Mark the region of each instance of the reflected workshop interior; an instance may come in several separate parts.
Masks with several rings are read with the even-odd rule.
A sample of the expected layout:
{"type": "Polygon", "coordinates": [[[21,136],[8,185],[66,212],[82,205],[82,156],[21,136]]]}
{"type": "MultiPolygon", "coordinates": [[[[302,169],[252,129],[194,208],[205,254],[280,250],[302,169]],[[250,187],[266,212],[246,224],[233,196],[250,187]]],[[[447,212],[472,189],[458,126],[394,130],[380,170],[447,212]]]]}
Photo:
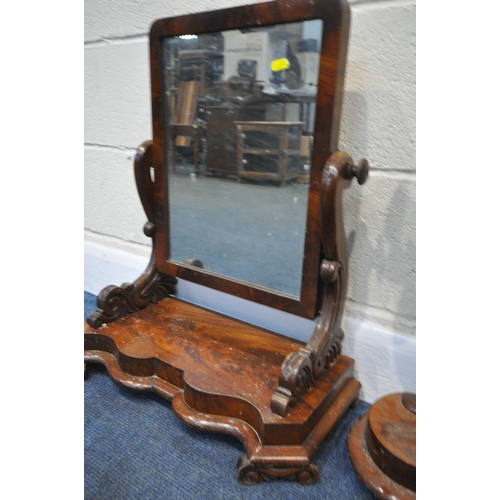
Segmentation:
{"type": "Polygon", "coordinates": [[[300,293],[301,276],[308,198],[309,178],[322,33],[322,20],[313,20],[237,30],[167,38],[163,40],[164,88],[165,145],[170,211],[170,260],[201,266],[208,271],[297,297],[300,293]]]}

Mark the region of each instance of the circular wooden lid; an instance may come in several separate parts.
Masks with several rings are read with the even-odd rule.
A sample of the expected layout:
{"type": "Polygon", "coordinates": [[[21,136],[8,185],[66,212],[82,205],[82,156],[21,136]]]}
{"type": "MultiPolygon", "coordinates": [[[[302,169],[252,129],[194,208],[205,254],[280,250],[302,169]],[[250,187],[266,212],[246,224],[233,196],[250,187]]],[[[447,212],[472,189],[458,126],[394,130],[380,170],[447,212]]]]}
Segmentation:
{"type": "Polygon", "coordinates": [[[354,425],[348,438],[348,448],[351,461],[359,477],[377,498],[385,500],[392,499],[408,500],[415,498],[416,484],[416,398],[415,394],[405,393],[387,395],[375,403],[370,409],[367,414],[354,425]]]}
{"type": "Polygon", "coordinates": [[[416,464],[416,397],[412,398],[405,394],[393,394],[383,398],[375,403],[368,411],[367,443],[374,460],[381,469],[394,479],[403,484],[410,482],[406,477],[398,479],[392,475],[399,475],[415,474],[416,464]],[[407,408],[413,398],[415,401],[415,412],[407,408]],[[401,474],[396,472],[391,475],[391,469],[402,469],[401,474]],[[406,401],[406,407],[403,401],[403,397],[406,401]]]}

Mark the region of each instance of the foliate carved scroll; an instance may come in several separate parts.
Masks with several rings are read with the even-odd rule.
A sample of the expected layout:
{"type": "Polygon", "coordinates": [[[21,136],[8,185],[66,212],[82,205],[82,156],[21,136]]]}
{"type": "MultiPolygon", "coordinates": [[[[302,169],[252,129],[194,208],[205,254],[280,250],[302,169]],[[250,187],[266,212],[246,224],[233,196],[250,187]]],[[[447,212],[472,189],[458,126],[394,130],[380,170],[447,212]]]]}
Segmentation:
{"type": "Polygon", "coordinates": [[[155,225],[152,221],[155,216],[156,210],[153,191],[155,182],[151,179],[150,170],[152,163],[152,141],[146,141],[138,149],[134,162],[137,187],[143,207],[149,220],[144,227],[144,233],[151,238],[153,245],[151,259],[144,273],[132,283],[125,283],[120,286],[111,285],[104,288],[100,293],[96,301],[97,309],[88,316],[87,323],[93,328],[97,328],[162,300],[175,293],[175,285],[178,281],[175,277],[166,275],[157,271],[155,255],[155,225]]]}
{"type": "Polygon", "coordinates": [[[124,283],[121,287],[112,285],[108,286],[101,291],[97,299],[97,309],[88,316],[87,323],[93,328],[98,328],[103,325],[130,314],[162,300],[175,293],[175,284],[177,281],[175,277],[169,276],[157,272],[143,273],[140,279],[133,283],[124,283]]]}
{"type": "Polygon", "coordinates": [[[341,352],[341,342],[344,336],[343,330],[339,328],[341,311],[338,306],[343,293],[342,270],[340,263],[323,260],[321,267],[321,276],[323,280],[323,303],[319,319],[312,337],[307,346],[289,354],[282,365],[279,380],[279,386],[271,401],[271,410],[285,417],[288,406],[292,401],[306,392],[335,360],[341,352]]]}
{"type": "Polygon", "coordinates": [[[312,338],[305,347],[288,355],[281,367],[278,387],[271,399],[271,410],[285,417],[289,405],[297,398],[304,394],[335,361],[341,352],[341,344],[344,334],[340,327],[346,294],[348,261],[342,209],[342,190],[350,185],[351,180],[355,175],[360,183],[366,181],[368,164],[361,166],[357,169],[353,165],[350,156],[342,152],[336,152],[330,156],[323,170],[320,198],[321,236],[325,259],[321,263],[320,273],[323,289],[321,309],[312,338]]]}

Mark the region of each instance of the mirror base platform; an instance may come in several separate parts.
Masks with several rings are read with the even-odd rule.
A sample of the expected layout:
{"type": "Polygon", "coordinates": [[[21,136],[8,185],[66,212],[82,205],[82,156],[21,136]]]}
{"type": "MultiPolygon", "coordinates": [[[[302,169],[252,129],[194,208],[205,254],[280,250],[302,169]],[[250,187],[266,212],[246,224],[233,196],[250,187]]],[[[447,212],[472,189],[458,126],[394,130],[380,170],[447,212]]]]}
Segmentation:
{"type": "Polygon", "coordinates": [[[232,435],[243,443],[246,452],[238,461],[238,479],[245,484],[281,478],[312,485],[320,475],[312,458],[322,442],[358,397],[360,384],[354,377],[354,360],[342,355],[326,370],[323,376],[290,406],[285,416],[280,416],[271,410],[270,403],[278,381],[282,364],[288,354],[302,347],[302,343],[184,302],[172,296],[146,308],[98,328],[85,324],[85,374],[91,363],[102,363],[115,382],[135,390],[152,390],[171,401],[173,411],[181,421],[195,428],[232,435]]]}
{"type": "Polygon", "coordinates": [[[385,396],[373,404],[369,411],[354,424],[348,436],[347,443],[348,451],[351,462],[358,476],[370,492],[379,500],[415,500],[416,496],[416,398],[415,394],[403,393],[385,396]]]}

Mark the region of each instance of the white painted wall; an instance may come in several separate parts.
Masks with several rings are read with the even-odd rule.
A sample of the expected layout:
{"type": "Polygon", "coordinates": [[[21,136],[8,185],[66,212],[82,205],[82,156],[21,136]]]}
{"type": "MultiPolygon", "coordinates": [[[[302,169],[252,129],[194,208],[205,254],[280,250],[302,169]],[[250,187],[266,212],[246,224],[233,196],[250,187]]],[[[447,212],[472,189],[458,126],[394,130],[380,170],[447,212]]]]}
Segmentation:
{"type": "MultiPolygon", "coordinates": [[[[354,183],[345,193],[346,230],[350,253],[350,279],[346,308],[344,352],[356,359],[359,379],[363,385],[362,398],[370,402],[390,392],[416,390],[415,359],[416,299],[415,204],[416,182],[415,159],[415,0],[351,2],[351,30],[339,146],[357,160],[365,156],[372,166],[369,180],[363,187],[354,183]]],[[[137,145],[152,136],[151,127],[148,45],[148,27],[158,18],[251,3],[226,0],[193,0],[188,3],[155,0],[110,2],[106,0],[85,0],[85,289],[96,294],[104,285],[134,280],[144,268],[150,253],[150,241],[141,233],[145,218],[135,187],[133,175],[133,158],[137,145]]],[[[313,324],[305,320],[297,322],[279,313],[234,300],[230,301],[219,293],[181,282],[179,296],[216,308],[231,308],[248,320],[259,318],[266,326],[289,325],[288,333],[306,340],[313,324]]]]}

